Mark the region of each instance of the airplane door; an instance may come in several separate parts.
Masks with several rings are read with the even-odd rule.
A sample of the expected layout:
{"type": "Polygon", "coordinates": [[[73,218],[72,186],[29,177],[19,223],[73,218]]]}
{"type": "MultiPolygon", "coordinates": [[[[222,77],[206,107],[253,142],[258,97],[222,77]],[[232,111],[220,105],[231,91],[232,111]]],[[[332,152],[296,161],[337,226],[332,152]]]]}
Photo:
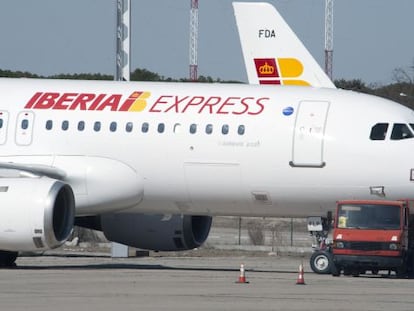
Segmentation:
{"type": "Polygon", "coordinates": [[[7,139],[7,135],[8,125],[9,115],[7,111],[1,111],[0,109],[0,145],[2,145],[6,143],[7,139]]]}
{"type": "Polygon", "coordinates": [[[327,117],[330,103],[325,101],[303,101],[299,103],[295,124],[293,139],[292,160],[289,164],[294,167],[324,167],[325,163],[323,157],[324,139],[327,117]]]}
{"type": "Polygon", "coordinates": [[[34,117],[34,113],[30,111],[23,111],[18,114],[16,128],[16,135],[15,139],[17,145],[30,145],[32,141],[33,129],[34,117]]]}

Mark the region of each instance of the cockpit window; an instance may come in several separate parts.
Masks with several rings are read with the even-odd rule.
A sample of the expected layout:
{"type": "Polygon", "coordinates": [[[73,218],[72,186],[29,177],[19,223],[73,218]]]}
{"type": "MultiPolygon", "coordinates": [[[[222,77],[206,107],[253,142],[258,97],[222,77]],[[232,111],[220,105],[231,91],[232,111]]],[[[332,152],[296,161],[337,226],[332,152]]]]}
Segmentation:
{"type": "Polygon", "coordinates": [[[389,123],[377,123],[372,127],[370,137],[371,140],[383,140],[385,139],[388,128],[389,123]]]}
{"type": "Polygon", "coordinates": [[[414,136],[407,124],[399,123],[395,123],[392,130],[391,136],[391,140],[400,140],[409,138],[413,138],[414,136]]]}

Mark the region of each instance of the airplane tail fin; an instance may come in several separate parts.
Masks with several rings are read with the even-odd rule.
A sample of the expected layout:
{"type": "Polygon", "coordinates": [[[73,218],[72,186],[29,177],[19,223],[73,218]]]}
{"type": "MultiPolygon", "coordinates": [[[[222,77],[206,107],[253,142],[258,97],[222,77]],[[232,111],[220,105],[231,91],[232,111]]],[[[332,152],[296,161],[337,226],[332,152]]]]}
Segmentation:
{"type": "Polygon", "coordinates": [[[233,7],[242,48],[249,84],[264,84],[297,85],[320,87],[335,88],[334,84],[324,72],[303,44],[274,7],[267,3],[242,3],[234,2],[233,7]]]}

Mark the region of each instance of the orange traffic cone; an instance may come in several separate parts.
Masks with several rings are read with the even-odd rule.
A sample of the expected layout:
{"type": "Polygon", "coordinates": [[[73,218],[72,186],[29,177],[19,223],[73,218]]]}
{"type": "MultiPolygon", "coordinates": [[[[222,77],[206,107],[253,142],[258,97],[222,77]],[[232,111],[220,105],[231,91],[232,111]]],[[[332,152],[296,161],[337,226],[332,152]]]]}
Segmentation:
{"type": "Polygon", "coordinates": [[[304,279],[304,271],[303,266],[301,263],[299,267],[299,272],[298,277],[296,283],[296,285],[306,285],[304,279]]]}
{"type": "Polygon", "coordinates": [[[240,275],[238,281],[236,281],[236,283],[240,283],[241,285],[241,283],[245,284],[249,283],[246,279],[245,275],[245,271],[244,266],[242,263],[240,266],[240,275]]]}

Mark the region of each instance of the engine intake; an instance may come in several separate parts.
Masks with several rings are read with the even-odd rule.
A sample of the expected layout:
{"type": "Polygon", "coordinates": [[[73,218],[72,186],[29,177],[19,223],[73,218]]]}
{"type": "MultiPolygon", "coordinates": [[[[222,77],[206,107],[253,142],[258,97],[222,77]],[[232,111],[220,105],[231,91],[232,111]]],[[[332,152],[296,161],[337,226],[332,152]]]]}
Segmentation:
{"type": "Polygon", "coordinates": [[[4,178],[0,179],[0,220],[0,249],[12,251],[25,251],[44,250],[54,248],[59,246],[67,240],[73,229],[75,213],[75,203],[73,191],[70,186],[60,181],[45,177],[39,178],[4,178]]]}

